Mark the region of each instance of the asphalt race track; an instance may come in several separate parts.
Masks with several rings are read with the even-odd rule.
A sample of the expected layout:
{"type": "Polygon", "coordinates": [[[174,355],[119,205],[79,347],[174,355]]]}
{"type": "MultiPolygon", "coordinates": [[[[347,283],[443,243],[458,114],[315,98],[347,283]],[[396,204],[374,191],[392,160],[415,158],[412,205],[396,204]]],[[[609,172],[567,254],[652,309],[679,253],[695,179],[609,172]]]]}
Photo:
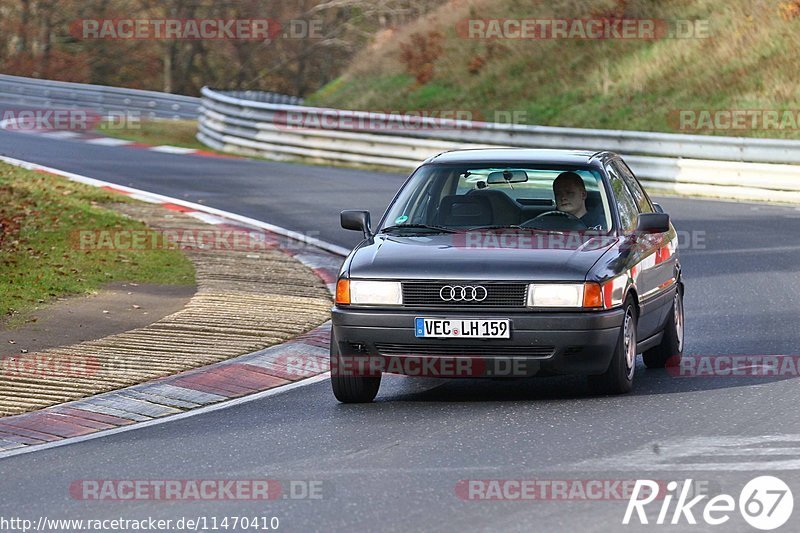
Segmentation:
{"type": "MultiPolygon", "coordinates": [[[[676,377],[663,370],[646,370],[640,361],[633,393],[618,397],[592,397],[581,380],[567,377],[506,381],[442,380],[385,376],[375,404],[340,406],[325,381],[245,404],[160,425],[0,460],[0,515],[28,518],[154,518],[258,516],[279,517],[281,531],[458,531],[471,530],[520,531],[582,530],[754,531],[736,510],[724,526],[688,525],[684,518],[678,526],[622,526],[627,500],[476,501],[463,499],[462,480],[550,479],[555,480],[696,480],[712,494],[729,493],[737,500],[744,483],[759,475],[778,475],[800,496],[800,416],[797,375],[749,377],[676,377]],[[81,501],[70,497],[69,484],[81,479],[256,479],[322,481],[322,499],[279,499],[269,502],[81,501]]],[[[800,281],[800,208],[690,199],[659,198],[680,232],[686,291],[686,356],[799,354],[800,281]]],[[[370,208],[375,222],[405,177],[401,175],[272,162],[171,155],[0,131],[0,154],[196,202],[259,219],[345,246],[356,244],[359,234],[338,229],[338,211],[348,208],[370,208]]],[[[800,512],[796,508],[791,522],[781,530],[798,530],[800,512]]],[[[647,507],[651,522],[659,512],[660,502],[647,507]]],[[[702,525],[702,503],[693,510],[702,525]]]]}
{"type": "Polygon", "coordinates": [[[130,148],[116,148],[69,140],[55,140],[42,136],[0,130],[0,153],[4,155],[211,206],[272,223],[287,228],[303,228],[310,236],[344,246],[354,246],[358,241],[358,233],[341,231],[339,224],[339,211],[348,208],[371,209],[375,223],[406,176],[349,169],[224,158],[180,156],[130,148]]]}

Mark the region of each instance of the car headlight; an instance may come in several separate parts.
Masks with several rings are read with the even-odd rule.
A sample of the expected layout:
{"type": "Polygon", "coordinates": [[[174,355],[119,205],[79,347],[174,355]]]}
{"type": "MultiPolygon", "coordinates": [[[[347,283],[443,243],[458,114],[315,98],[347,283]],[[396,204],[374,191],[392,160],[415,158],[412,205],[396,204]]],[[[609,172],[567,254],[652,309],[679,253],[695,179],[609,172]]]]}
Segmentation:
{"type": "Polygon", "coordinates": [[[371,305],[401,305],[402,301],[401,282],[354,280],[340,279],[337,284],[336,299],[336,304],[371,305]]]}
{"type": "Polygon", "coordinates": [[[603,295],[601,286],[596,283],[554,283],[552,284],[530,284],[528,288],[526,306],[531,307],[554,308],[605,308],[603,295]]]}

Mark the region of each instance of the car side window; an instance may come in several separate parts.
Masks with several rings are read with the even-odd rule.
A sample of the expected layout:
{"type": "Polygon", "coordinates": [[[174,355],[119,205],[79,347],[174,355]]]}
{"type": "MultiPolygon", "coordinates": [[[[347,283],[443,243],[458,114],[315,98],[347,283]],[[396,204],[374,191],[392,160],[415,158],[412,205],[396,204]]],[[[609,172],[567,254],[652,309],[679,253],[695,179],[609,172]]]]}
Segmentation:
{"type": "Polygon", "coordinates": [[[652,213],[654,210],[647,196],[630,170],[627,165],[620,161],[616,161],[611,163],[617,170],[619,174],[628,187],[634,199],[640,213],[652,213]]]}
{"type": "Polygon", "coordinates": [[[627,186],[614,167],[609,164],[606,168],[608,173],[611,187],[617,204],[620,220],[621,227],[624,233],[628,233],[634,231],[638,222],[638,210],[637,205],[627,186]]]}

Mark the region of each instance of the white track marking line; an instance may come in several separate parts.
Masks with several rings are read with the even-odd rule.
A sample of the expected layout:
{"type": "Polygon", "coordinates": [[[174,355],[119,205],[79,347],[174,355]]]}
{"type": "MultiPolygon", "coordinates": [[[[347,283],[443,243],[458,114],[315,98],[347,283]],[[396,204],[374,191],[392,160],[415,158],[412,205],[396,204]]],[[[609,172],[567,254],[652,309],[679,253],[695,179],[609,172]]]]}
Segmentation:
{"type": "Polygon", "coordinates": [[[677,437],[660,442],[652,442],[631,450],[625,450],[618,454],[580,462],[572,466],[576,469],[602,471],[608,470],[625,471],[719,471],[800,470],[800,435],[796,434],[744,436],[677,437]],[[781,456],[795,456],[787,459],[777,459],[781,456]],[[784,442],[787,446],[775,446],[784,442]],[[764,459],[752,459],[760,456],[764,459]]]}
{"type": "Polygon", "coordinates": [[[71,131],[44,131],[38,133],[49,138],[66,139],[70,139],[82,136],[84,134],[80,133],[71,131]]]}
{"type": "Polygon", "coordinates": [[[86,142],[92,144],[107,146],[122,146],[132,144],[133,142],[128,140],[112,138],[108,137],[101,137],[87,140],[86,142]]]}
{"type": "Polygon", "coordinates": [[[188,154],[194,153],[198,150],[195,149],[165,145],[150,147],[149,150],[158,152],[183,155],[188,154]]]}
{"type": "Polygon", "coordinates": [[[200,220],[209,224],[216,225],[223,224],[227,221],[224,218],[206,213],[202,212],[187,212],[186,215],[196,218],[200,220]]]}

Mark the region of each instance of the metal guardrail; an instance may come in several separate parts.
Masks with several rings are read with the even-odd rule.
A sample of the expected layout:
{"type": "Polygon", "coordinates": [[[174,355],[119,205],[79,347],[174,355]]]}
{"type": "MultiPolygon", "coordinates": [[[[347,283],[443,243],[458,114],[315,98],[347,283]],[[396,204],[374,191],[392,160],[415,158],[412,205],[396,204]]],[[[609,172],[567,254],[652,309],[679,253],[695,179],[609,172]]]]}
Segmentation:
{"type": "Polygon", "coordinates": [[[303,103],[303,99],[298,97],[271,92],[257,91],[216,91],[217,93],[238,99],[250,101],[254,101],[266,103],[296,105],[300,105],[303,103]]]}
{"type": "Polygon", "coordinates": [[[672,134],[615,130],[598,130],[475,122],[467,124],[432,118],[418,118],[406,130],[374,128],[375,124],[408,124],[408,117],[367,112],[317,108],[260,101],[247,94],[219,92],[206,87],[202,91],[202,106],[196,138],[216,150],[275,159],[308,159],[320,162],[354,163],[412,169],[427,157],[445,150],[485,146],[611,150],[623,154],[636,174],[651,188],[686,194],[767,201],[800,202],[800,141],[672,134]],[[334,126],[325,127],[326,116],[334,126]]]}
{"type": "Polygon", "coordinates": [[[106,114],[110,112],[136,112],[143,118],[173,118],[196,119],[200,113],[200,98],[150,91],[19,77],[0,74],[0,103],[23,106],[93,110],[106,114]]]}

